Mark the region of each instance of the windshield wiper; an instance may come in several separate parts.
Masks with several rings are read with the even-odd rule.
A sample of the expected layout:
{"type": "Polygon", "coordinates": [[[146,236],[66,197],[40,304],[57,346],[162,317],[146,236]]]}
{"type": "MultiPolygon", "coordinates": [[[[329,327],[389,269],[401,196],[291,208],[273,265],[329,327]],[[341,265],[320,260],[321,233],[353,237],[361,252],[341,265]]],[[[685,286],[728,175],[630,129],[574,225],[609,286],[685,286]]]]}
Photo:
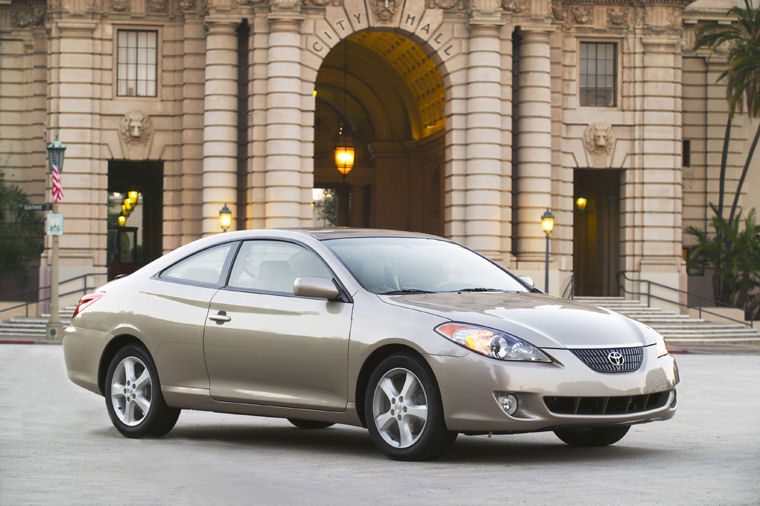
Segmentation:
{"type": "Polygon", "coordinates": [[[456,290],[458,292],[483,292],[496,291],[501,292],[505,291],[505,290],[494,288],[476,287],[472,287],[474,288],[464,288],[456,290]]]}
{"type": "Polygon", "coordinates": [[[435,293],[430,291],[418,289],[401,289],[403,290],[398,290],[381,293],[380,295],[391,295],[412,294],[416,294],[435,293]]]}

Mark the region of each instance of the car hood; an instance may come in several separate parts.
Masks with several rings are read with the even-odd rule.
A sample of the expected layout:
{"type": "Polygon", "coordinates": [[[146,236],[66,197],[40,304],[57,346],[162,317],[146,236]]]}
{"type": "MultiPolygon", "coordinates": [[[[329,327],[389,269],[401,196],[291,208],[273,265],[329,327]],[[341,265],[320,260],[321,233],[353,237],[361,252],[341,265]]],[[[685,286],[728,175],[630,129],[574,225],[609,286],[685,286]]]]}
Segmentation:
{"type": "Polygon", "coordinates": [[[542,348],[571,348],[640,346],[654,344],[655,339],[643,325],[615,312],[541,294],[531,293],[511,293],[497,292],[471,293],[445,292],[447,293],[417,294],[381,297],[388,303],[437,315],[448,320],[479,325],[504,331],[542,348]]]}

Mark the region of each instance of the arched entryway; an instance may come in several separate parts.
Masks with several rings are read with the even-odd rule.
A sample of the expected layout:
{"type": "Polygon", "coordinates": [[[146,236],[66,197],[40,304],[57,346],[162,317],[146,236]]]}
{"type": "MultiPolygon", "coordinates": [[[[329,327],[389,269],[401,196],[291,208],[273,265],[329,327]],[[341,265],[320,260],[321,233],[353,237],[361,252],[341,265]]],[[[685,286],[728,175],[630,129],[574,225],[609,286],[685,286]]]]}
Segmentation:
{"type": "Polygon", "coordinates": [[[350,36],[336,45],[323,60],[315,84],[314,180],[317,222],[333,220],[333,224],[410,230],[444,235],[444,193],[445,149],[444,84],[436,64],[417,43],[402,35],[384,31],[365,31],[350,36]],[[344,179],[336,169],[333,154],[338,140],[341,122],[356,146],[355,167],[344,179]],[[326,195],[328,201],[319,202],[326,195]]]}

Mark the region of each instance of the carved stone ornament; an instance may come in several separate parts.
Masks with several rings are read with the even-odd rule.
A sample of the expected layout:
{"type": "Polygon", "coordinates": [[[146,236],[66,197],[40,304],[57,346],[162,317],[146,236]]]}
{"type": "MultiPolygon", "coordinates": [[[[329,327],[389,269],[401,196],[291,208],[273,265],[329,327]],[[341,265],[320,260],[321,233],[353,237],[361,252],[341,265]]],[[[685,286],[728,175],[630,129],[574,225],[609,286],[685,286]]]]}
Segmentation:
{"type": "Polygon", "coordinates": [[[303,4],[306,6],[314,6],[321,7],[325,6],[329,4],[333,6],[338,7],[343,4],[343,0],[303,0],[303,4]]]}
{"type": "Polygon", "coordinates": [[[609,24],[618,26],[625,25],[627,20],[628,14],[627,9],[620,7],[610,7],[607,11],[607,16],[609,24]]]}
{"type": "Polygon", "coordinates": [[[168,11],[168,4],[167,0],[146,0],[146,11],[153,13],[160,13],[168,11]]]}
{"type": "Polygon", "coordinates": [[[111,7],[114,11],[121,12],[129,10],[130,6],[129,4],[130,4],[129,0],[111,0],[111,7]]]}
{"type": "Polygon", "coordinates": [[[551,5],[551,9],[552,15],[554,20],[560,22],[564,21],[564,15],[561,1],[553,1],[551,5]]]}
{"type": "Polygon", "coordinates": [[[428,6],[432,8],[449,9],[454,8],[457,4],[459,0],[435,0],[432,2],[428,2],[428,6]]]}
{"type": "Polygon", "coordinates": [[[23,28],[40,25],[43,23],[45,14],[45,6],[37,4],[30,8],[13,12],[11,18],[12,25],[16,28],[23,28]]]}
{"type": "Polygon", "coordinates": [[[150,138],[151,130],[150,119],[148,115],[138,111],[131,111],[124,115],[121,121],[120,128],[120,132],[123,140],[128,143],[141,143],[146,142],[150,138]]]}
{"type": "Polygon", "coordinates": [[[591,6],[574,6],[571,11],[573,19],[576,24],[587,24],[590,22],[593,9],[591,6]]]}
{"type": "Polygon", "coordinates": [[[238,3],[241,5],[251,5],[255,4],[260,3],[263,1],[261,0],[238,0],[238,3]]]}
{"type": "Polygon", "coordinates": [[[603,122],[597,122],[587,126],[584,132],[584,143],[587,151],[593,155],[602,155],[606,156],[610,154],[614,145],[615,137],[611,125],[603,122]]]}
{"type": "Polygon", "coordinates": [[[373,11],[378,18],[379,19],[384,22],[390,22],[398,11],[400,0],[368,0],[373,11]]]}
{"type": "Polygon", "coordinates": [[[505,10],[510,11],[514,13],[519,14],[526,12],[530,6],[530,0],[502,0],[502,6],[505,10]]]}
{"type": "Polygon", "coordinates": [[[180,0],[179,5],[181,9],[186,11],[189,10],[193,9],[195,5],[195,0],[180,0]]]}

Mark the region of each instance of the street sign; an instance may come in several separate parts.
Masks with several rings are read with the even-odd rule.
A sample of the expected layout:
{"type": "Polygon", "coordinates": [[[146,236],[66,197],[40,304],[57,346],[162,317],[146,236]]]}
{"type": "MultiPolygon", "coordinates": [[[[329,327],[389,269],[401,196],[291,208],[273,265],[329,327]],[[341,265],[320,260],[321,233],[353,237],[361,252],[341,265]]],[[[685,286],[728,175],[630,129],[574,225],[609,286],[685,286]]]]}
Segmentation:
{"type": "Polygon", "coordinates": [[[25,204],[19,204],[19,211],[48,211],[52,210],[52,203],[29,203],[25,204]]]}
{"type": "Polygon", "coordinates": [[[46,226],[45,228],[47,236],[63,236],[64,217],[63,213],[51,213],[46,214],[46,226]]]}

